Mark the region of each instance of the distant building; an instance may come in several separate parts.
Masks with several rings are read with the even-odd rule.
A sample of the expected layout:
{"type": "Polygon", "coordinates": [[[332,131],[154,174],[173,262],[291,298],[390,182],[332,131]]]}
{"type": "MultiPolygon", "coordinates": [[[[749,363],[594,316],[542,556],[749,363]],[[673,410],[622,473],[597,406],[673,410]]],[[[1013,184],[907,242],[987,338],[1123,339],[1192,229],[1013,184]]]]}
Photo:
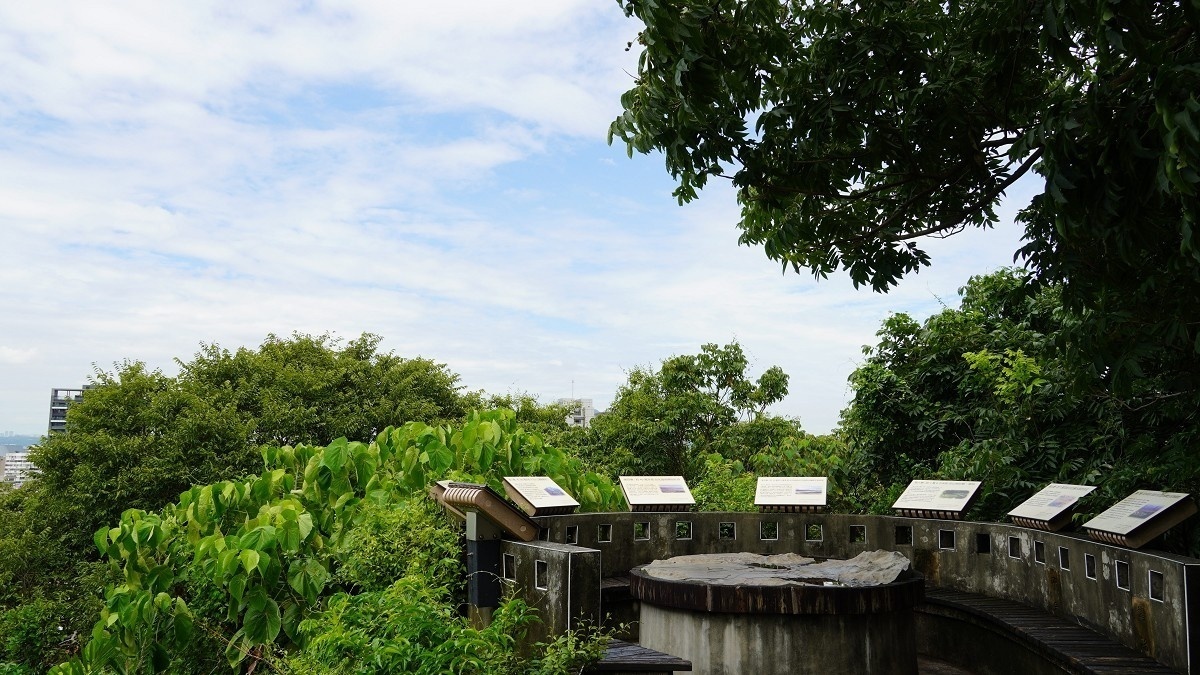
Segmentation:
{"type": "Polygon", "coordinates": [[[557,404],[569,406],[572,408],[565,420],[569,426],[583,427],[587,428],[596,415],[592,399],[588,398],[571,399],[567,398],[561,398],[556,401],[557,404]]]}
{"type": "Polygon", "coordinates": [[[65,431],[68,405],[82,400],[83,392],[91,387],[86,385],[81,389],[52,388],[50,406],[49,433],[65,431]]]}
{"type": "Polygon", "coordinates": [[[28,452],[13,452],[0,457],[0,482],[12,483],[16,488],[27,481],[31,475],[37,471],[35,466],[29,460],[28,452]]]}

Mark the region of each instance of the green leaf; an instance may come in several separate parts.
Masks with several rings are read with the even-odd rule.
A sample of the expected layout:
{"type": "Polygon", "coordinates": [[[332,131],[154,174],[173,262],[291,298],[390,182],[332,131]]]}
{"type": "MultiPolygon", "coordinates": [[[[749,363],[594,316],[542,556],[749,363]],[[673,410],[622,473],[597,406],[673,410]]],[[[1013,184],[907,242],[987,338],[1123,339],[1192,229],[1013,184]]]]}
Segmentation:
{"type": "Polygon", "coordinates": [[[239,573],[234,575],[230,581],[228,586],[230,594],[239,605],[242,601],[248,578],[247,574],[243,573],[239,573]]]}
{"type": "Polygon", "coordinates": [[[235,632],[227,644],[225,651],[225,657],[231,668],[237,668],[240,663],[247,657],[250,647],[250,642],[245,633],[245,629],[243,628],[235,632]]]}
{"type": "Polygon", "coordinates": [[[275,601],[263,594],[264,603],[259,607],[252,603],[246,610],[243,626],[247,639],[254,644],[262,644],[274,641],[281,629],[281,615],[278,605],[275,601]]]}
{"type": "Polygon", "coordinates": [[[93,541],[101,555],[108,555],[108,542],[109,528],[101,528],[94,533],[93,537],[93,541]]]}
{"type": "Polygon", "coordinates": [[[334,472],[340,472],[344,466],[347,458],[347,448],[346,439],[342,438],[335,441],[326,447],[320,464],[327,467],[334,472]]]}
{"type": "Polygon", "coordinates": [[[326,582],[328,575],[324,567],[316,560],[310,559],[305,561],[295,560],[288,569],[288,584],[310,604],[315,603],[326,582]]]}
{"type": "Polygon", "coordinates": [[[242,566],[248,574],[257,568],[260,560],[260,554],[258,551],[251,549],[246,549],[241,551],[239,558],[242,566]]]}
{"type": "Polygon", "coordinates": [[[276,528],[268,525],[264,525],[255,528],[241,537],[239,541],[239,547],[253,549],[260,551],[268,549],[274,546],[276,541],[276,528]]]}

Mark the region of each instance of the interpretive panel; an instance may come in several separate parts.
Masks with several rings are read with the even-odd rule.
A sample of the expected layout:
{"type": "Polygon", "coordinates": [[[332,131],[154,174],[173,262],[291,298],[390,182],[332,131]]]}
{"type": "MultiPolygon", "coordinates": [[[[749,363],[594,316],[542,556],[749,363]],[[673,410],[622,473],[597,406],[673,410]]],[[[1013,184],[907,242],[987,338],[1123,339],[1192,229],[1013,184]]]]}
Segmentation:
{"type": "Polygon", "coordinates": [[[504,477],[503,482],[507,494],[514,502],[530,515],[536,516],[565,514],[574,512],[580,504],[553,480],[544,476],[521,476],[519,477],[504,477]]]}
{"type": "Polygon", "coordinates": [[[1083,526],[1094,539],[1137,548],[1197,512],[1196,506],[1187,493],[1180,493],[1139,490],[1087,522],[1083,526]]]}
{"type": "Polygon", "coordinates": [[[1052,483],[1009,512],[1011,519],[1018,525],[1051,531],[1062,529],[1069,522],[1076,503],[1080,499],[1093,491],[1096,487],[1090,486],[1052,483]]]}
{"type": "Polygon", "coordinates": [[[687,511],[695,502],[683,476],[620,476],[619,481],[631,511],[687,511]]]}
{"type": "Polygon", "coordinates": [[[815,511],[823,509],[827,503],[827,477],[760,477],[757,481],[755,502],[763,512],[776,511],[815,511]]]}
{"type": "Polygon", "coordinates": [[[981,481],[914,480],[892,506],[902,515],[914,517],[925,517],[958,519],[974,500],[981,481]]]}

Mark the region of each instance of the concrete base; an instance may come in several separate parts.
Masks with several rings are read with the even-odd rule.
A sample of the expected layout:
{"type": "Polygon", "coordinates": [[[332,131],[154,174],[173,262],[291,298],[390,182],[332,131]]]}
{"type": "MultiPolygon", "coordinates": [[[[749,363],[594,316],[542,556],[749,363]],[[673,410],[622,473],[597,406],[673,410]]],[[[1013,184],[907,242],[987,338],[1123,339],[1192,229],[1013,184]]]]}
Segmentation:
{"type": "Polygon", "coordinates": [[[807,615],[736,614],[703,612],[661,607],[642,601],[640,615],[640,643],[644,646],[690,660],[697,675],[826,675],[834,673],[917,675],[916,629],[912,610],[869,614],[807,615]]]}

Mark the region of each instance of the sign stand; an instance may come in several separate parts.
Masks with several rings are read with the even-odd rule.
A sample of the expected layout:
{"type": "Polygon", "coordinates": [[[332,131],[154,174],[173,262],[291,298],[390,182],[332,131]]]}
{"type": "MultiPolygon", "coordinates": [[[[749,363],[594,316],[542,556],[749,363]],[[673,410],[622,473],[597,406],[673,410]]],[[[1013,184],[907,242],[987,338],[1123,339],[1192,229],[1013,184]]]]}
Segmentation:
{"type": "Polygon", "coordinates": [[[816,513],[825,511],[827,503],[827,490],[828,480],[824,477],[759,477],[757,482],[755,502],[761,512],[785,512],[816,513]]]}
{"type": "Polygon", "coordinates": [[[534,517],[575,513],[579,506],[578,502],[550,478],[542,476],[523,476],[521,477],[504,477],[503,482],[507,496],[529,515],[534,517]]]}
{"type": "Polygon", "coordinates": [[[696,503],[688,487],[682,476],[620,476],[619,481],[631,512],[667,512],[688,511],[696,503]]]}
{"type": "Polygon", "coordinates": [[[1073,515],[1077,501],[1096,489],[1091,486],[1052,483],[1008,513],[1014,525],[1053,532],[1059,531],[1069,524],[1073,515]]]}
{"type": "Polygon", "coordinates": [[[1188,494],[1139,490],[1084,524],[1084,528],[1093,539],[1132,548],[1139,548],[1197,512],[1197,506],[1188,494]]]}
{"type": "Polygon", "coordinates": [[[902,517],[960,520],[976,499],[981,481],[914,480],[894,504],[892,508],[902,517]]]}

